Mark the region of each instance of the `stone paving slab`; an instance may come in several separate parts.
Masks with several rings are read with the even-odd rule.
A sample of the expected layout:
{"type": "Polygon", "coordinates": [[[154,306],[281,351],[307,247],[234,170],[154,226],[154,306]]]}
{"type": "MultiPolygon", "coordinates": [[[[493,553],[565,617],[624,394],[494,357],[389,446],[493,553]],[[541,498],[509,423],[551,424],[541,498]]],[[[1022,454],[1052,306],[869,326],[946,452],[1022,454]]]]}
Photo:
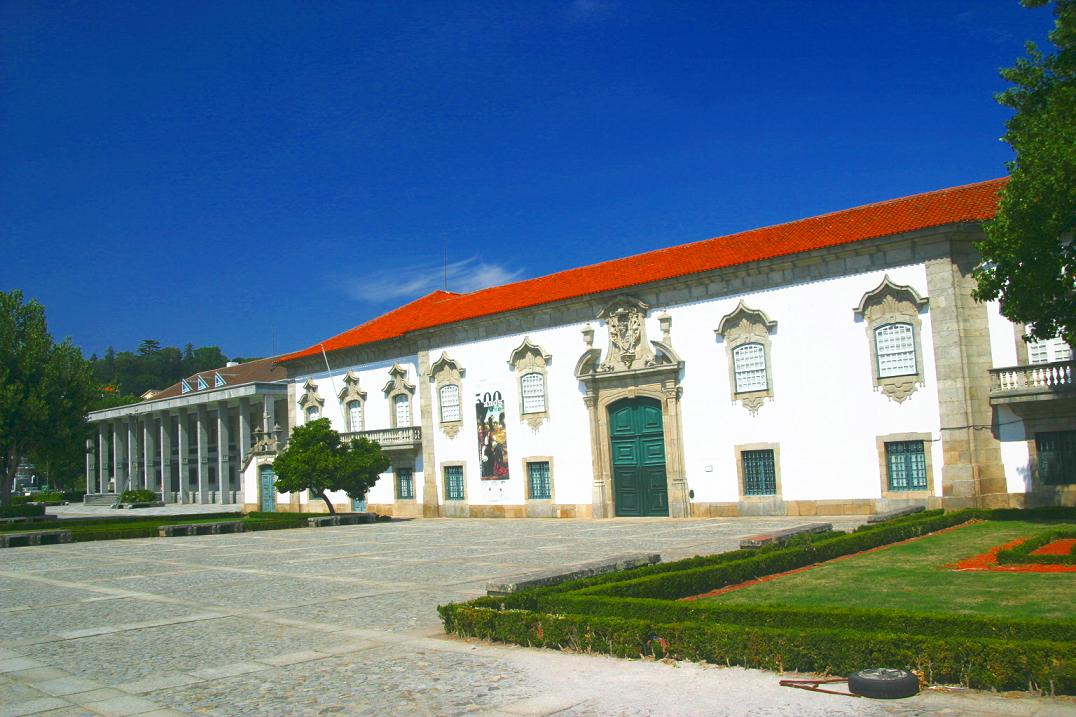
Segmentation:
{"type": "MultiPolygon", "coordinates": [[[[442,634],[435,605],[481,596],[488,580],[630,552],[659,552],[664,560],[735,549],[742,537],[803,522],[795,517],[746,519],[561,521],[431,520],[158,540],[116,541],[22,548],[17,559],[0,561],[0,716],[149,715],[380,715],[391,714],[572,715],[824,715],[933,716],[1013,714],[1022,717],[1076,714],[1076,700],[931,693],[900,702],[878,702],[806,693],[776,686],[779,676],[766,672],[690,664],[663,664],[460,641],[442,634]]],[[[824,518],[840,529],[858,524],[857,518],[824,518]]]]}

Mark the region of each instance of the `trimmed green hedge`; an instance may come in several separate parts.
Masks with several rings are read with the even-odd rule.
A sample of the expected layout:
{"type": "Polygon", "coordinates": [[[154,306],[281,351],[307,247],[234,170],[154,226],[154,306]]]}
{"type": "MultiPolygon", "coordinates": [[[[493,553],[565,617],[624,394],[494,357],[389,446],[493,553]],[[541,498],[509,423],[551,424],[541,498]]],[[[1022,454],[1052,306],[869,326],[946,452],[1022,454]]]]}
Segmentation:
{"type": "Polygon", "coordinates": [[[447,632],[527,645],[600,652],[626,657],[663,656],[777,670],[797,670],[838,674],[878,665],[922,670],[930,682],[959,683],[982,689],[1037,689],[1064,694],[1076,694],[1076,622],[1033,619],[1000,620],[975,616],[916,614],[884,609],[812,608],[676,601],[681,598],[930,533],[975,519],[1012,520],[1073,520],[1076,508],[1050,508],[1022,511],[967,510],[951,513],[931,511],[862,527],[851,533],[805,536],[798,545],[742,550],[602,575],[501,597],[488,597],[438,608],[447,632]]]}
{"type": "Polygon", "coordinates": [[[152,503],[160,500],[158,494],[153,491],[145,489],[135,489],[124,491],[120,496],[119,503],[152,503]]]}
{"type": "Polygon", "coordinates": [[[1071,553],[1067,555],[1030,555],[1034,551],[1058,539],[1076,539],[1076,529],[1071,528],[1060,528],[1045,532],[1031,538],[1016,547],[998,552],[996,557],[998,564],[1076,564],[1076,555],[1071,553]]]}
{"type": "Polygon", "coordinates": [[[30,517],[41,516],[45,514],[45,506],[41,505],[12,505],[10,506],[0,506],[0,518],[13,517],[30,517]]]}
{"type": "Polygon", "coordinates": [[[518,610],[501,610],[457,604],[438,607],[447,632],[516,644],[586,652],[606,653],[620,657],[667,657],[772,670],[843,674],[878,665],[920,670],[931,683],[958,683],[981,689],[1040,689],[1061,694],[1076,693],[1076,645],[1070,642],[1006,640],[952,636],[932,637],[884,632],[812,628],[783,629],[697,622],[661,623],[618,617],[566,614],[555,615],[518,610]]]}

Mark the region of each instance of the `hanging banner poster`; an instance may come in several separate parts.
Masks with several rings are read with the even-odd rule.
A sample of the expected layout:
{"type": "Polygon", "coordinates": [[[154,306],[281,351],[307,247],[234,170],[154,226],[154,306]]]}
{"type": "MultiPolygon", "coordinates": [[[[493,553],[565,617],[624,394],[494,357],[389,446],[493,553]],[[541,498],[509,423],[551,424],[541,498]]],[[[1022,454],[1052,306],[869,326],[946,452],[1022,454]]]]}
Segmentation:
{"type": "Polygon", "coordinates": [[[476,414],[478,425],[479,456],[482,480],[505,480],[509,479],[508,457],[503,396],[500,391],[488,391],[476,394],[476,414]]]}

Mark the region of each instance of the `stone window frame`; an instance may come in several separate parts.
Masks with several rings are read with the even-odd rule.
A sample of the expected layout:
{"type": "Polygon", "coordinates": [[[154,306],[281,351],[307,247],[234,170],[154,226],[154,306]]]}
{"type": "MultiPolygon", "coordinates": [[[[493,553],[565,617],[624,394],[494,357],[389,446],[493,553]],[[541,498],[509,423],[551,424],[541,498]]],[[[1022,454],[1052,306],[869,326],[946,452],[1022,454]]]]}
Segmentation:
{"type": "Polygon", "coordinates": [[[854,319],[865,324],[870,359],[873,387],[891,400],[901,403],[913,394],[917,388],[925,384],[924,355],[921,344],[922,326],[920,315],[928,305],[928,297],[921,297],[911,286],[895,284],[886,273],[880,285],[862,295],[858,305],[854,310],[854,319]],[[890,324],[909,324],[912,329],[916,368],[916,373],[898,376],[880,377],[878,359],[876,330],[890,324]]]}
{"type": "Polygon", "coordinates": [[[396,502],[405,501],[413,502],[417,500],[416,496],[417,494],[415,482],[415,471],[413,466],[393,466],[394,498],[396,502]],[[399,470],[407,470],[410,474],[410,481],[411,495],[408,497],[401,497],[400,492],[399,470]]]}
{"type": "Polygon", "coordinates": [[[736,466],[738,495],[740,503],[771,503],[777,501],[783,501],[783,488],[781,472],[780,443],[763,442],[734,445],[734,451],[736,466]],[[772,450],[774,459],[775,493],[770,495],[750,495],[746,493],[742,454],[746,451],[757,451],[759,450],[772,450]]]}
{"type": "Polygon", "coordinates": [[[309,415],[309,410],[314,407],[318,408],[319,418],[324,418],[324,408],[325,400],[318,392],[318,385],[308,378],[303,385],[303,393],[297,401],[300,407],[304,425],[310,422],[309,415]]]}
{"type": "Polygon", "coordinates": [[[365,406],[367,394],[360,386],[360,379],[352,370],[348,370],[343,380],[344,386],[338,394],[338,398],[345,427],[347,433],[356,433],[365,430],[366,412],[365,406]],[[349,404],[355,401],[359,402],[360,406],[362,425],[357,428],[351,424],[351,418],[349,404]]]}
{"type": "Polygon", "coordinates": [[[935,496],[935,478],[933,468],[933,457],[932,445],[934,440],[932,434],[928,432],[907,432],[881,435],[876,436],[876,448],[878,453],[880,486],[882,499],[889,500],[922,500],[935,496]],[[886,452],[886,442],[923,441],[924,456],[927,484],[925,489],[905,491],[893,491],[889,489],[889,483],[888,462],[886,452]]]}
{"type": "Polygon", "coordinates": [[[551,504],[555,502],[554,458],[551,456],[527,456],[522,459],[524,469],[525,491],[525,499],[528,503],[537,504],[551,504]],[[528,465],[532,463],[547,463],[549,467],[549,498],[536,498],[532,497],[529,471],[528,465]]]}
{"type": "Polygon", "coordinates": [[[765,312],[750,307],[741,299],[736,308],[722,318],[714,332],[717,337],[721,338],[725,347],[728,370],[731,399],[734,403],[738,400],[754,417],[767,399],[772,401],[774,397],[772,363],[772,348],[770,337],[777,329],[777,322],[770,319],[765,312]],[[735,350],[749,344],[759,344],[763,347],[766,376],[766,389],[760,390],[737,392],[736,387],[735,359],[734,354],[735,350]]]}
{"type": "Polygon", "coordinates": [[[537,432],[545,421],[550,420],[550,399],[548,367],[551,363],[551,355],[545,351],[541,346],[532,342],[528,335],[511,353],[508,360],[508,365],[514,372],[516,376],[515,380],[518,398],[520,421],[528,424],[533,431],[537,432]],[[524,405],[522,381],[524,377],[530,374],[538,374],[542,376],[543,386],[544,410],[539,412],[524,413],[524,405]]]}
{"type": "Polygon", "coordinates": [[[468,499],[467,480],[467,465],[465,461],[445,461],[440,464],[439,476],[441,480],[440,493],[442,500],[446,503],[450,503],[457,504],[466,503],[468,499]],[[449,499],[447,492],[447,478],[445,469],[451,467],[460,467],[462,474],[462,497],[449,499]]]}
{"type": "Polygon", "coordinates": [[[397,362],[389,371],[390,378],[382,390],[388,403],[390,423],[392,428],[410,427],[414,425],[415,419],[413,402],[416,386],[407,381],[408,370],[397,362]],[[396,397],[402,395],[407,397],[410,421],[409,426],[401,426],[397,425],[396,397]]]}
{"type": "Polygon", "coordinates": [[[436,398],[437,410],[437,416],[441,430],[449,439],[453,439],[457,436],[463,425],[463,389],[462,380],[466,373],[466,369],[453,359],[446,352],[442,352],[440,358],[430,366],[428,374],[429,381],[434,384],[433,394],[436,398]],[[459,410],[459,420],[444,421],[441,403],[441,389],[452,384],[457,388],[460,401],[459,410]]]}

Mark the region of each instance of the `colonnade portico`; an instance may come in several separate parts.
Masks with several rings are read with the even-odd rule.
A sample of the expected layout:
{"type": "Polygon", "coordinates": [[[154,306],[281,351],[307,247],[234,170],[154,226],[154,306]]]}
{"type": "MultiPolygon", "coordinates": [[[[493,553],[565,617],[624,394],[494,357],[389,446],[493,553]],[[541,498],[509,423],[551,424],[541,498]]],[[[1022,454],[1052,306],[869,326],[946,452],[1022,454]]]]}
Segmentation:
{"type": "Polygon", "coordinates": [[[87,502],[113,502],[114,496],[130,489],[146,489],[159,494],[164,502],[229,504],[235,502],[240,486],[240,471],[250,452],[252,439],[251,416],[266,430],[276,429],[277,401],[286,400],[287,387],[285,383],[258,382],[198,391],[90,413],[89,422],[97,424],[96,436],[89,440],[86,467],[87,502]]]}

